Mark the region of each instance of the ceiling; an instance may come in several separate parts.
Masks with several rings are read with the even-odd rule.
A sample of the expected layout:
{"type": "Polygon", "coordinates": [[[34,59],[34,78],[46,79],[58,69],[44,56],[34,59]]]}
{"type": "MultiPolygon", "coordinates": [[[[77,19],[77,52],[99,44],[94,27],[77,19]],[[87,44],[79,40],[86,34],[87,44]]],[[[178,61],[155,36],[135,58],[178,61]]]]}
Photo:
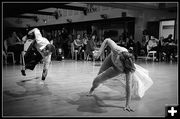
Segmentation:
{"type": "Polygon", "coordinates": [[[177,12],[177,3],[138,3],[114,3],[116,2],[104,3],[97,2],[89,3],[77,3],[79,2],[73,3],[75,2],[67,3],[61,3],[45,2],[47,3],[37,2],[33,2],[26,3],[28,2],[23,3],[13,2],[15,3],[10,3],[6,2],[8,3],[3,3],[3,18],[13,17],[22,18],[34,18],[38,17],[34,14],[48,15],[57,17],[57,13],[54,11],[46,11],[46,9],[54,8],[55,9],[65,9],[74,10],[83,11],[86,16],[86,11],[87,9],[85,5],[83,4],[88,4],[104,6],[117,8],[126,9],[145,9],[162,10],[166,10],[172,12],[177,12]],[[23,15],[25,14],[31,14],[29,15],[23,15]]]}
{"type": "Polygon", "coordinates": [[[104,6],[117,8],[124,9],[128,9],[141,10],[145,9],[158,10],[166,10],[172,12],[176,12],[177,8],[177,3],[162,3],[152,2],[154,3],[150,2],[130,2],[132,3],[128,2],[124,3],[111,2],[106,4],[104,3],[90,3],[92,4],[104,6]]]}
{"type": "Polygon", "coordinates": [[[54,16],[56,15],[53,10],[53,12],[48,12],[42,11],[40,10],[51,8],[68,9],[72,10],[76,10],[83,11],[85,12],[86,8],[84,7],[72,6],[66,5],[69,3],[56,3],[50,2],[52,3],[4,3],[3,6],[3,17],[5,18],[10,17],[27,18],[31,18],[29,15],[29,17],[22,14],[28,14],[26,13],[33,14],[50,15],[54,16]]]}

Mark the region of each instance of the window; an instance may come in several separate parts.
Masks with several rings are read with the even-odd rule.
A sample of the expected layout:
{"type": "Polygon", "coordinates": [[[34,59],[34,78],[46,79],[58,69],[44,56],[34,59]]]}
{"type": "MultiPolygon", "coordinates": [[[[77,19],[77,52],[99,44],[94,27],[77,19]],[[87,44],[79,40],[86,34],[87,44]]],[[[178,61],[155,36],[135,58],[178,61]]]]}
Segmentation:
{"type": "Polygon", "coordinates": [[[174,39],[175,25],[175,20],[167,20],[165,21],[166,20],[160,22],[160,32],[158,33],[160,33],[159,37],[164,37],[164,38],[168,37],[169,34],[172,34],[173,35],[173,39],[174,39]]]}

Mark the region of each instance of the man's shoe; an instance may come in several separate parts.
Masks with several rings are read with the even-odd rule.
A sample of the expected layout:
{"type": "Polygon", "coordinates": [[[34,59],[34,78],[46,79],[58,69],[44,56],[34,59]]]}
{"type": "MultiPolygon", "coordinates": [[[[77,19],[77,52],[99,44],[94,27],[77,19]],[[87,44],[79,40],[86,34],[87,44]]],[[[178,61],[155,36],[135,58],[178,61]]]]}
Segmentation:
{"type": "Polygon", "coordinates": [[[25,70],[21,70],[22,75],[25,76],[26,76],[25,70]]]}

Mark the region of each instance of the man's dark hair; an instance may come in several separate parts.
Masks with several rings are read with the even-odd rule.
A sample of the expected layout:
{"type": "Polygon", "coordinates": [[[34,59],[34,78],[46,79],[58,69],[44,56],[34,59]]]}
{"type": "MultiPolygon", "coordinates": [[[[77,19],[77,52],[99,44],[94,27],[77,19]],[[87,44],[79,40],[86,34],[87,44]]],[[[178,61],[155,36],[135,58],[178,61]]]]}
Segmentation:
{"type": "Polygon", "coordinates": [[[32,34],[28,34],[27,37],[29,39],[35,39],[35,34],[33,32],[32,34]]]}
{"type": "Polygon", "coordinates": [[[49,45],[46,45],[46,49],[53,53],[55,52],[55,46],[51,44],[47,44],[49,45]]]}

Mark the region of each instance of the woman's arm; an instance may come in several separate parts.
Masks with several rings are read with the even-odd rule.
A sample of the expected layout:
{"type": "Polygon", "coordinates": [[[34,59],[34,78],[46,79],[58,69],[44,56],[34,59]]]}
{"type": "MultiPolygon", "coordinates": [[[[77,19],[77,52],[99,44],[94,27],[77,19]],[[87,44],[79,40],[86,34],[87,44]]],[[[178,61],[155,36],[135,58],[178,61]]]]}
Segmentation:
{"type": "Polygon", "coordinates": [[[126,102],[124,110],[130,111],[134,111],[130,108],[129,104],[131,99],[131,92],[132,78],[132,73],[130,72],[126,74],[126,102]]]}
{"type": "Polygon", "coordinates": [[[114,41],[109,38],[105,39],[100,48],[98,52],[99,53],[95,55],[98,55],[96,57],[98,58],[102,53],[106,47],[107,46],[109,46],[113,52],[118,52],[118,48],[121,47],[117,45],[114,41]]]}

